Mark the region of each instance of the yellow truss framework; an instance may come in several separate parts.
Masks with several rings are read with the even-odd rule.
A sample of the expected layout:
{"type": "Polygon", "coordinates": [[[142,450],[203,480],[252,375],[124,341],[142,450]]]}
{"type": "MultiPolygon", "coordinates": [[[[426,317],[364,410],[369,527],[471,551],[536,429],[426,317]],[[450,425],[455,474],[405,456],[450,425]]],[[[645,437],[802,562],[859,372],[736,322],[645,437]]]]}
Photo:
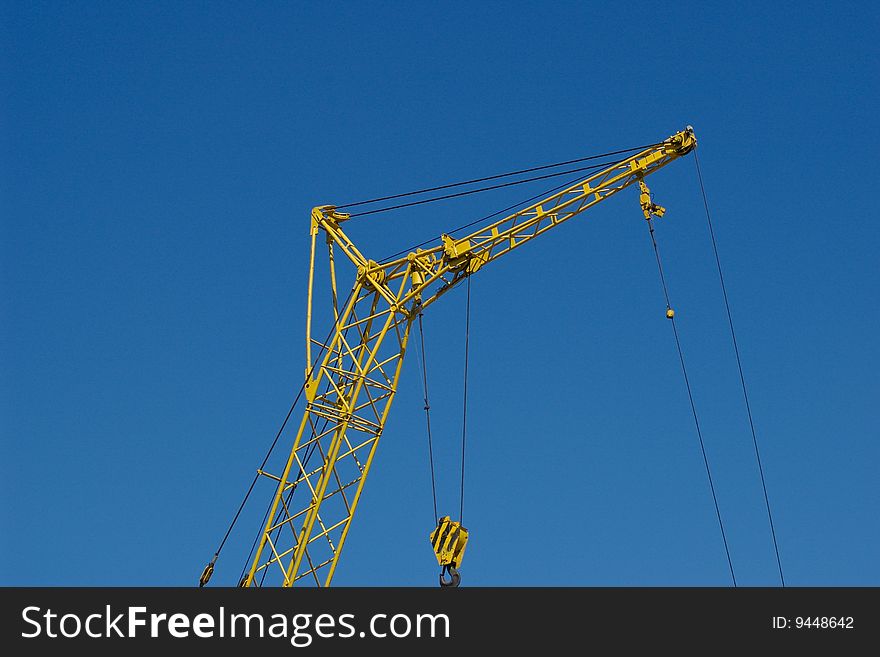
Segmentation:
{"type": "Polygon", "coordinates": [[[697,141],[690,126],[662,142],[610,166],[541,201],[459,239],[444,234],[437,246],[382,263],[365,258],[340,227],[350,216],[329,205],[311,210],[311,248],[307,307],[305,409],[286,464],[280,473],[258,472],[278,484],[251,566],[241,585],[252,586],[268,580],[289,587],[303,579],[319,586],[330,586],[396,392],[411,326],[418,314],[478,269],[637,182],[641,189],[640,203],[647,219],[664,211],[652,203],[644,178],[694,149],[697,141]],[[324,232],[329,256],[329,279],[335,323],[326,341],[316,340],[311,330],[317,236],[324,232]],[[339,304],[336,280],[337,250],[357,267],[356,279],[348,299],[339,304]]]}

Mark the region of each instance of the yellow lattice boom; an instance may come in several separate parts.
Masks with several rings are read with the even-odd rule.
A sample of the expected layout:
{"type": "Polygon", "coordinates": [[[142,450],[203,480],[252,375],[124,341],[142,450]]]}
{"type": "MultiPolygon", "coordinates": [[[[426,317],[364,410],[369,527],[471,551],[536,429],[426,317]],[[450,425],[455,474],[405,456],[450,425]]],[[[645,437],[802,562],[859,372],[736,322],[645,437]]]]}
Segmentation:
{"type": "Polygon", "coordinates": [[[276,484],[269,513],[243,586],[267,583],[288,586],[300,582],[329,587],[337,567],[396,392],[412,323],[418,314],[467,277],[507,253],[636,183],[640,184],[642,211],[658,213],[643,179],[695,148],[697,142],[691,127],[614,164],[551,196],[459,239],[444,234],[436,245],[381,264],[364,256],[340,227],[350,216],[329,205],[314,208],[311,217],[311,247],[307,309],[305,409],[284,467],[278,472],[258,471],[276,484]],[[314,338],[312,323],[318,235],[327,245],[333,326],[325,341],[314,338]],[[350,294],[341,303],[337,291],[336,260],[340,253],[358,269],[350,294]]]}

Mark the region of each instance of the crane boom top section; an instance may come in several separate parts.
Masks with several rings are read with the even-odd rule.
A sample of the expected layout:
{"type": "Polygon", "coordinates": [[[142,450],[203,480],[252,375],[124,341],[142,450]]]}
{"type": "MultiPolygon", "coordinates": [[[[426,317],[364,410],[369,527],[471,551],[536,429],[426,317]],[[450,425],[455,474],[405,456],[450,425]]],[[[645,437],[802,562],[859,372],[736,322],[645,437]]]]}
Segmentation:
{"type": "Polygon", "coordinates": [[[398,296],[390,287],[393,282],[406,275],[412,277],[412,289],[401,299],[395,299],[400,306],[416,299],[421,307],[427,307],[465,277],[524,243],[551,229],[651,174],[694,149],[697,143],[692,127],[688,127],[656,145],[645,149],[527,207],[461,238],[443,234],[437,245],[425,250],[418,249],[404,257],[380,263],[365,258],[340,228],[340,224],[350,218],[348,214],[337,212],[333,205],[315,207],[312,212],[312,230],[323,229],[359,269],[359,276],[374,285],[384,288],[390,299],[398,296]]]}

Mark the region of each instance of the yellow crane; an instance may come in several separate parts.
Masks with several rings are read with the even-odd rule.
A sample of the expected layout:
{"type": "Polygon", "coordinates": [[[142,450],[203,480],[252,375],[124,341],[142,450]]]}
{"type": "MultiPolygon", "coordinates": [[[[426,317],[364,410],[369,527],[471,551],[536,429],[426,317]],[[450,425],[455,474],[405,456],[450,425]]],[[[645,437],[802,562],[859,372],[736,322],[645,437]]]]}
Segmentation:
{"type": "MultiPolygon", "coordinates": [[[[644,178],[696,148],[694,131],[690,126],[665,140],[610,165],[559,192],[459,239],[444,234],[435,246],[380,263],[365,257],[341,227],[351,216],[330,205],[315,207],[311,214],[311,237],[306,330],[305,409],[284,467],[275,473],[260,469],[257,474],[275,482],[275,493],[249,569],[240,586],[256,586],[265,580],[289,587],[303,579],[319,586],[330,586],[394,399],[413,321],[448,291],[490,263],[635,183],[640,187],[640,204],[646,220],[663,215],[664,209],[654,203],[644,178]],[[325,340],[316,338],[312,325],[318,236],[323,234],[328,256],[333,325],[325,340]],[[350,294],[342,301],[338,295],[336,264],[340,254],[358,269],[350,294]]],[[[430,537],[439,563],[455,584],[468,533],[460,524],[444,516],[430,537]]],[[[201,577],[204,585],[213,571],[213,560],[201,577]]]]}

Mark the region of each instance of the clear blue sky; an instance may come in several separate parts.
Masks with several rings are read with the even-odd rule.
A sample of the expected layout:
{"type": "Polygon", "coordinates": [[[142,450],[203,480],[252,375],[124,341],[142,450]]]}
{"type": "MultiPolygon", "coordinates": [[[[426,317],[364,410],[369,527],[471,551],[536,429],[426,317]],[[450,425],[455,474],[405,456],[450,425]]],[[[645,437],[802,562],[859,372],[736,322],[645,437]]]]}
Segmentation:
{"type": "MultiPolygon", "coordinates": [[[[308,209],[657,141],[691,123],[695,129],[748,382],[786,578],[791,585],[880,585],[877,466],[880,461],[877,183],[872,170],[878,150],[877,6],[870,3],[518,3],[102,3],[4,3],[0,16],[0,432],[0,585],[193,585],[210,558],[303,377],[308,209]]],[[[637,193],[629,190],[473,277],[468,473],[465,520],[472,537],[462,572],[467,585],[728,585],[730,579],[637,193]]],[[[692,156],[650,178],[656,199],[668,208],[658,235],[738,580],[744,585],[774,585],[779,580],[692,156]]],[[[335,581],[339,585],[435,585],[437,567],[426,538],[433,521],[417,362],[411,357],[335,581]]],[[[464,295],[459,289],[426,313],[441,513],[457,509],[464,295]]],[[[368,256],[378,258],[541,190],[519,190],[353,221],[350,232],[368,256]]],[[[234,585],[257,527],[249,515],[225,548],[213,582],[234,585]]]]}

